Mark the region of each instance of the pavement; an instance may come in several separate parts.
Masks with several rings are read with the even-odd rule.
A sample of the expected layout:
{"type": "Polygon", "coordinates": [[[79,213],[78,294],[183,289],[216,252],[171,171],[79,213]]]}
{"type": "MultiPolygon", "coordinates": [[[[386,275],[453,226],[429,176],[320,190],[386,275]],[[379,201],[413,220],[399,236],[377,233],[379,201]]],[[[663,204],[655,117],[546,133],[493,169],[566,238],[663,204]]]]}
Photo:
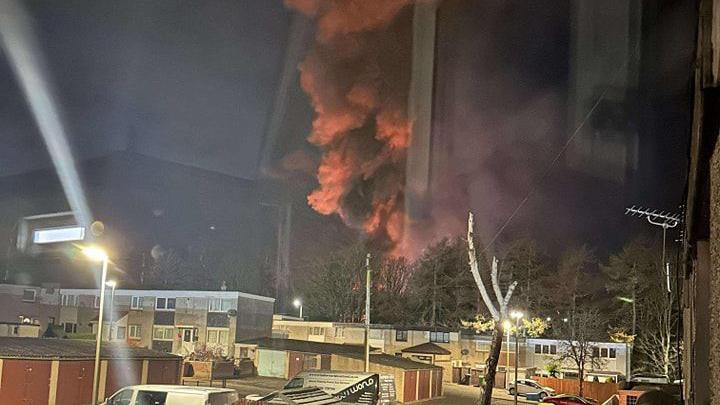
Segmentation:
{"type": "MultiPolygon", "coordinates": [[[[239,394],[241,398],[251,394],[266,394],[279,389],[283,387],[287,380],[282,379],[265,377],[250,377],[234,380],[227,380],[226,387],[235,389],[239,394]]],[[[476,405],[479,397],[480,388],[471,386],[461,385],[450,383],[443,383],[443,397],[428,401],[422,402],[422,404],[434,405],[438,404],[457,405],[476,405]]],[[[493,399],[492,403],[495,405],[514,405],[513,396],[509,395],[506,390],[498,388],[493,389],[493,399]]],[[[523,397],[518,397],[518,404],[537,404],[537,402],[527,400],[523,397]]],[[[214,386],[220,386],[221,383],[215,381],[214,386]]]]}

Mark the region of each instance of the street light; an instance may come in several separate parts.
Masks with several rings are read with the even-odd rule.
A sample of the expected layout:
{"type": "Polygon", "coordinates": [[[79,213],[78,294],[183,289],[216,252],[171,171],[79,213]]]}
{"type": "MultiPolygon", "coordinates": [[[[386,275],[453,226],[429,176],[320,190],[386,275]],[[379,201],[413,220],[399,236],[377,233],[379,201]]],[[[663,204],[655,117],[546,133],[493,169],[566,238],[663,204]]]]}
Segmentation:
{"type": "Polygon", "coordinates": [[[519,333],[520,321],[524,315],[521,311],[513,311],[509,314],[511,318],[515,319],[516,327],[515,340],[516,338],[515,357],[514,388],[514,405],[517,405],[518,385],[518,369],[519,347],[519,333]]]}
{"type": "Polygon", "coordinates": [[[506,374],[505,372],[506,378],[506,384],[508,383],[507,378],[508,380],[507,371],[510,366],[510,339],[511,329],[512,323],[508,320],[507,319],[503,321],[503,328],[506,332],[507,339],[507,343],[506,348],[507,346],[506,359],[506,367],[505,365],[506,374]]]}
{"type": "Polygon", "coordinates": [[[98,397],[100,362],[100,358],[102,335],[103,315],[105,292],[105,288],[107,280],[108,255],[104,250],[98,247],[86,247],[81,250],[85,256],[94,261],[98,261],[102,263],[102,268],[100,294],[100,301],[99,305],[100,309],[98,317],[98,328],[96,338],[96,343],[93,380],[92,405],[96,405],[98,402],[98,397]]]}
{"type": "Polygon", "coordinates": [[[299,318],[303,319],[303,309],[302,302],[300,299],[296,299],[293,301],[293,305],[297,308],[299,308],[299,318]]]}
{"type": "Polygon", "coordinates": [[[115,289],[117,284],[115,280],[110,280],[105,283],[106,287],[111,287],[111,292],[109,316],[109,332],[108,341],[112,341],[113,329],[113,311],[114,299],[115,289]]]}

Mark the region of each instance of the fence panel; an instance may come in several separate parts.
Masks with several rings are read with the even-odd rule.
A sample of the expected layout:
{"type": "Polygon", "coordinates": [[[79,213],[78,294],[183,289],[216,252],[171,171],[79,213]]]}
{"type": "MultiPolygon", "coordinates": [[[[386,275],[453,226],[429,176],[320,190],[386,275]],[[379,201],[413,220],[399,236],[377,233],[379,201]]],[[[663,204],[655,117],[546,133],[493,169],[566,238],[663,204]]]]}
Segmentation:
{"type": "MultiPolygon", "coordinates": [[[[619,392],[619,388],[618,384],[612,383],[605,383],[585,381],[583,383],[583,396],[597,400],[600,403],[602,403],[619,392]]],[[[558,393],[577,395],[579,391],[579,382],[575,379],[562,379],[543,377],[534,377],[540,384],[552,388],[558,393]]]]}

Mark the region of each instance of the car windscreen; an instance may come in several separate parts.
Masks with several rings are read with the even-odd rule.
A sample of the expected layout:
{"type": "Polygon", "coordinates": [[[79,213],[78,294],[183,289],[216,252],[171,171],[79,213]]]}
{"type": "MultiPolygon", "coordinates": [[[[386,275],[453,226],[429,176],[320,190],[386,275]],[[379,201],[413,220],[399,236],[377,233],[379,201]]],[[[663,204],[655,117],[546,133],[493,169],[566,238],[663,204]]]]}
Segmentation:
{"type": "Polygon", "coordinates": [[[238,403],[239,399],[237,392],[222,392],[220,393],[211,393],[209,396],[209,405],[234,405],[238,403]]]}
{"type": "Polygon", "coordinates": [[[288,382],[284,387],[284,389],[302,388],[304,385],[304,379],[302,378],[294,378],[288,382]]]}

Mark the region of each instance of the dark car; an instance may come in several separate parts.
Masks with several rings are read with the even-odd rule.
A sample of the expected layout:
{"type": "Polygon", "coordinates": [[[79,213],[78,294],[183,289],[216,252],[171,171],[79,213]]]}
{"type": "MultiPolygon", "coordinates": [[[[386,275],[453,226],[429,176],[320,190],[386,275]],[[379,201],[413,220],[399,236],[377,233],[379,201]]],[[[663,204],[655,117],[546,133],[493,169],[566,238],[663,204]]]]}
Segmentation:
{"type": "Polygon", "coordinates": [[[548,404],[561,405],[597,405],[597,402],[594,400],[589,398],[585,398],[573,395],[562,394],[554,396],[550,397],[547,397],[542,400],[542,403],[548,404]]]}

